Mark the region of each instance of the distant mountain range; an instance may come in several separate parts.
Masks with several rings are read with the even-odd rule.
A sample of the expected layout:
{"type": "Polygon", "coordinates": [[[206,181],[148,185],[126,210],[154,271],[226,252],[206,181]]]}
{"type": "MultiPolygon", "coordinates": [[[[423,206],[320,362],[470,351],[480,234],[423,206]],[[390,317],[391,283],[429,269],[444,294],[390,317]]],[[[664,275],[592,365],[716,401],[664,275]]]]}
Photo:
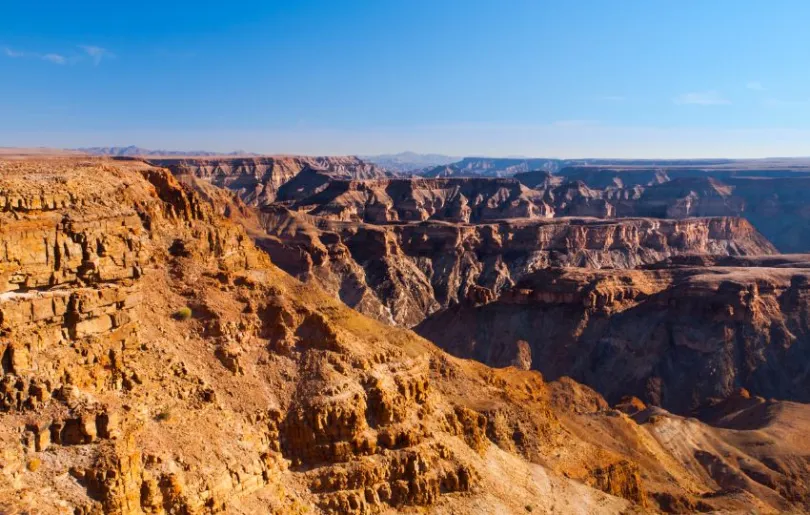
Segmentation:
{"type": "Polygon", "coordinates": [[[74,149],[73,150],[93,155],[120,157],[149,156],[185,156],[196,157],[219,156],[256,156],[260,154],[251,153],[240,150],[228,153],[204,151],[199,150],[195,151],[157,150],[148,149],[136,146],[127,146],[125,147],[90,147],[74,149]]]}
{"type": "Polygon", "coordinates": [[[383,167],[390,171],[405,174],[414,174],[432,168],[453,163],[460,160],[462,158],[438,154],[420,154],[413,152],[408,151],[396,154],[387,154],[379,155],[357,156],[364,160],[383,167]]]}
{"type": "Polygon", "coordinates": [[[537,158],[528,159],[522,158],[498,158],[476,157],[466,157],[461,160],[449,164],[438,166],[423,171],[419,174],[426,177],[503,177],[513,176],[518,173],[540,170],[555,172],[559,169],[563,161],[555,159],[537,158]]]}
{"type": "MultiPolygon", "coordinates": [[[[781,170],[788,174],[800,170],[805,171],[810,169],[810,158],[724,159],[567,159],[512,157],[457,157],[440,154],[423,154],[408,151],[396,154],[364,155],[356,156],[361,160],[385,169],[389,173],[402,176],[418,176],[430,178],[469,177],[508,177],[535,171],[563,175],[567,175],[571,172],[607,167],[632,170],[666,168],[678,168],[708,171],[735,170],[739,174],[741,170],[761,172],[771,175],[776,171],[781,170]]],[[[191,151],[165,150],[154,150],[136,146],[114,147],[89,147],[63,150],[66,152],[80,152],[97,156],[126,157],[146,156],[151,157],[254,157],[263,155],[239,150],[227,153],[221,153],[201,150],[191,151]]],[[[37,153],[46,151],[40,148],[37,153]]],[[[28,149],[28,153],[35,149],[28,149]]]]}

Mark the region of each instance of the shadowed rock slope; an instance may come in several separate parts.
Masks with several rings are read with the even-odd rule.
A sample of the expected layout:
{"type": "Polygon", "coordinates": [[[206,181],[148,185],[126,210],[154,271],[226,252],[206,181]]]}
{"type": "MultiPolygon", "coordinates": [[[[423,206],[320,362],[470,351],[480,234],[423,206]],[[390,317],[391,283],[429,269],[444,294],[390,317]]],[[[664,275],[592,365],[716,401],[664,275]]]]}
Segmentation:
{"type": "Polygon", "coordinates": [[[666,262],[640,270],[548,269],[529,275],[494,302],[481,307],[457,306],[427,319],[415,330],[455,355],[473,358],[498,367],[511,362],[520,353],[531,355],[523,360],[553,379],[567,374],[593,387],[613,402],[630,393],[646,402],[686,414],[715,398],[725,398],[741,387],[763,397],[810,402],[807,368],[810,352],[810,256],[777,256],[765,259],[725,258],[672,258],[666,262]]]}
{"type": "MultiPolygon", "coordinates": [[[[174,174],[184,174],[189,173],[218,187],[233,191],[247,204],[256,206],[265,205],[274,201],[281,187],[294,179],[298,179],[298,195],[307,195],[317,192],[328,180],[336,178],[349,179],[369,179],[385,177],[389,174],[383,169],[375,165],[367,163],[355,157],[266,156],[268,157],[198,157],[188,158],[178,157],[150,158],[148,162],[158,166],[168,167],[174,174]],[[298,177],[303,171],[305,176],[298,177]]],[[[294,191],[287,194],[295,196],[294,191]]]]}
{"type": "MultiPolygon", "coordinates": [[[[598,394],[569,380],[547,384],[536,371],[498,370],[449,356],[411,332],[381,325],[345,307],[313,286],[304,285],[277,269],[237,225],[221,216],[216,196],[197,193],[180,185],[168,171],[133,162],[60,160],[0,162],[0,364],[0,511],[7,513],[248,513],[509,512],[618,513],[723,509],[771,511],[807,508],[805,452],[795,426],[784,423],[783,413],[795,411],[792,422],[805,420],[804,406],[755,401],[758,420],[739,414],[755,430],[727,431],[659,412],[611,410],[598,394]]],[[[718,404],[713,415],[733,427],[735,413],[718,404]]]]}
{"type": "Polygon", "coordinates": [[[280,267],[302,280],[312,279],[355,309],[388,323],[412,326],[438,310],[457,304],[489,302],[533,271],[551,266],[573,266],[599,268],[631,268],[681,254],[754,255],[773,253],[775,249],[742,218],[696,218],[685,220],[636,219],[606,220],[574,218],[546,220],[540,219],[514,219],[472,224],[428,220],[420,223],[371,223],[331,220],[272,206],[260,213],[260,222],[268,237],[261,239],[261,245],[271,253],[280,267]]]}
{"type": "Polygon", "coordinates": [[[798,168],[746,168],[739,164],[740,168],[721,169],[572,167],[561,170],[552,180],[543,181],[536,172],[515,177],[539,193],[545,204],[552,206],[555,216],[590,213],[596,216],[616,218],[638,216],[679,219],[698,216],[743,216],[749,221],[782,252],[810,252],[810,201],[807,194],[810,189],[810,174],[806,166],[798,168]]]}

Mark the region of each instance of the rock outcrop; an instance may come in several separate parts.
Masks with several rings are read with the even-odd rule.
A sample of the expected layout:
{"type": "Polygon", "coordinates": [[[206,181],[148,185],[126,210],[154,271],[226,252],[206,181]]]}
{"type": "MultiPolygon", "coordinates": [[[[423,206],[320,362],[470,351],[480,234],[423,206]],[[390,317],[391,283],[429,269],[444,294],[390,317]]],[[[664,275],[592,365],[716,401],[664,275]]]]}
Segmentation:
{"type": "Polygon", "coordinates": [[[731,218],[672,220],[641,219],[601,220],[590,219],[512,220],[470,225],[431,219],[421,223],[370,223],[333,221],[271,205],[260,214],[261,224],[269,237],[261,239],[260,244],[269,251],[281,268],[302,280],[312,279],[355,309],[386,322],[412,327],[434,312],[459,303],[481,304],[488,302],[532,272],[550,266],[571,266],[601,268],[631,268],[683,254],[756,255],[772,253],[776,250],[744,220],[731,218]]]}
{"type": "MultiPolygon", "coordinates": [[[[564,477],[563,469],[587,484],[598,472],[585,456],[597,449],[586,440],[570,446],[564,428],[548,407],[543,380],[534,372],[515,380],[479,365],[457,363],[412,333],[379,325],[277,270],[239,227],[222,218],[212,200],[181,186],[168,171],[133,162],[63,160],[0,162],[0,231],[2,235],[0,313],[0,449],[0,512],[103,513],[301,512],[362,513],[408,507],[477,506],[496,511],[522,512],[525,504],[542,508],[568,503],[616,511],[647,501],[641,481],[622,499],[564,477]],[[516,413],[502,419],[507,424],[527,424],[523,450],[514,447],[510,433],[489,436],[483,405],[498,406],[516,413]],[[500,484],[498,469],[546,477],[546,485],[511,488],[500,484]],[[564,446],[582,457],[554,471],[539,464],[564,446]],[[473,400],[455,397],[455,388],[491,389],[473,400]],[[538,409],[530,412],[519,407],[528,401],[538,409]]],[[[623,461],[617,454],[598,450],[604,468],[623,461]]]]}
{"type": "Polygon", "coordinates": [[[586,215],[613,218],[636,216],[680,219],[692,217],[719,216],[745,217],[770,241],[782,252],[810,252],[810,204],[805,193],[810,185],[810,174],[807,170],[753,169],[633,168],[573,167],[560,170],[553,180],[541,181],[531,174],[521,174],[515,177],[539,192],[545,205],[551,206],[554,216],[586,215]]]}
{"type": "Polygon", "coordinates": [[[628,395],[635,395],[644,402],[686,415],[714,399],[724,399],[743,387],[757,396],[810,403],[804,364],[810,356],[810,256],[792,256],[771,259],[719,258],[673,258],[649,269],[626,270],[551,269],[538,271],[528,276],[494,302],[481,307],[459,306],[438,313],[418,326],[416,331],[455,355],[472,358],[494,365],[505,365],[503,356],[511,356],[518,341],[529,343],[532,367],[551,379],[568,375],[593,387],[613,403],[628,395]]]}
{"type": "MultiPolygon", "coordinates": [[[[394,510],[519,513],[530,511],[629,513],[647,510],[757,510],[763,512],[807,509],[807,465],[802,444],[804,406],[753,399],[753,406],[716,404],[712,415],[731,431],[650,409],[631,411],[633,417],[611,408],[599,394],[566,378],[549,384],[538,372],[508,368],[496,370],[474,362],[453,358],[410,331],[382,325],[353,311],[312,285],[304,285],[277,269],[238,225],[223,216],[222,198],[202,184],[181,184],[166,170],[134,162],[56,160],[0,162],[1,234],[0,355],[2,364],[0,418],[0,511],[7,513],[374,513],[394,510]],[[778,446],[761,444],[779,434],[778,446]]],[[[518,345],[510,363],[523,368],[538,361],[530,339],[518,345]]]]}
{"type": "Polygon", "coordinates": [[[259,206],[268,204],[274,201],[280,188],[303,172],[317,180],[311,185],[309,181],[300,181],[307,195],[315,193],[320,185],[316,178],[320,175],[330,178],[355,179],[371,179],[385,177],[389,175],[385,170],[354,157],[267,156],[269,157],[158,157],[150,158],[149,162],[157,166],[168,167],[175,175],[191,174],[218,187],[236,192],[243,201],[250,205],[259,206]]]}
{"type": "Polygon", "coordinates": [[[519,173],[542,169],[552,171],[558,170],[563,162],[556,159],[534,158],[485,158],[467,157],[457,162],[430,168],[422,172],[421,176],[434,178],[443,177],[507,177],[519,173]]]}

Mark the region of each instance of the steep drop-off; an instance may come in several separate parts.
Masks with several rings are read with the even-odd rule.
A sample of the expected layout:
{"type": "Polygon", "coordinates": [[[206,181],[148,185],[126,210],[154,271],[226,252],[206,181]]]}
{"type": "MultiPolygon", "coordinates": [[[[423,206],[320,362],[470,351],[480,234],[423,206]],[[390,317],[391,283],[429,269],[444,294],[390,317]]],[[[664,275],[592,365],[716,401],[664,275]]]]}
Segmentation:
{"type": "Polygon", "coordinates": [[[355,309],[388,323],[412,326],[438,310],[460,303],[476,304],[492,300],[532,271],[551,266],[573,266],[599,268],[628,268],[660,261],[670,256],[684,254],[755,255],[774,253],[774,248],[744,220],[731,218],[688,219],[679,221],[648,219],[597,220],[593,219],[514,220],[475,224],[436,222],[379,224],[335,221],[294,212],[281,207],[269,207],[260,214],[261,225],[269,236],[259,243],[269,251],[281,268],[302,280],[312,279],[355,309]]]}
{"type": "Polygon", "coordinates": [[[613,218],[636,216],[679,219],[698,216],[737,216],[746,218],[782,252],[810,252],[810,202],[806,193],[810,187],[810,172],[773,169],[758,170],[736,169],[727,170],[665,169],[623,169],[584,167],[562,169],[557,176],[545,180],[536,173],[520,174],[516,178],[539,193],[539,199],[545,205],[550,206],[554,216],[586,215],[613,218]]]}
{"type": "Polygon", "coordinates": [[[168,167],[178,174],[190,173],[219,187],[236,192],[248,205],[263,206],[276,203],[328,219],[377,223],[437,219],[458,222],[479,222],[497,219],[571,217],[621,218],[625,217],[682,218],[713,216],[744,216],[782,252],[810,252],[810,202],[804,194],[810,183],[810,171],[805,160],[734,161],[730,160],[637,162],[529,160],[468,158],[425,175],[431,178],[391,179],[385,170],[352,157],[242,157],[152,158],[152,163],[168,167]]]}
{"type": "Polygon", "coordinates": [[[523,361],[552,379],[567,375],[588,384],[614,402],[626,395],[634,395],[646,402],[680,413],[689,413],[716,398],[726,398],[741,387],[763,397],[810,402],[807,364],[810,359],[810,256],[779,256],[767,259],[723,258],[678,258],[641,270],[548,269],[529,275],[494,302],[484,306],[456,306],[427,319],[415,330],[455,355],[473,358],[495,366],[504,366],[523,354],[523,361]]]}
{"type": "Polygon", "coordinates": [[[219,214],[228,212],[233,220],[248,215],[217,204],[225,200],[204,184],[178,183],[168,171],[133,162],[59,160],[0,162],[0,364],[0,511],[7,513],[263,513],[492,512],[634,513],[649,510],[684,511],[728,510],[769,512],[808,509],[806,427],[810,416],[805,406],[754,399],[711,405],[710,417],[727,429],[719,429],[629,401],[612,410],[598,394],[567,379],[548,384],[537,371],[499,370],[449,356],[411,332],[379,324],[352,311],[311,285],[304,285],[277,269],[239,227],[219,214]]]}
{"type": "MultiPolygon", "coordinates": [[[[149,159],[149,163],[169,168],[175,174],[191,174],[216,186],[236,192],[243,201],[250,205],[258,206],[268,204],[274,201],[280,188],[303,172],[322,175],[329,178],[356,179],[368,179],[385,177],[389,175],[383,169],[354,157],[267,156],[269,157],[197,157],[191,158],[173,157],[163,158],[157,157],[149,159]]],[[[320,184],[316,184],[310,188],[307,182],[306,194],[315,193],[320,184]]]]}

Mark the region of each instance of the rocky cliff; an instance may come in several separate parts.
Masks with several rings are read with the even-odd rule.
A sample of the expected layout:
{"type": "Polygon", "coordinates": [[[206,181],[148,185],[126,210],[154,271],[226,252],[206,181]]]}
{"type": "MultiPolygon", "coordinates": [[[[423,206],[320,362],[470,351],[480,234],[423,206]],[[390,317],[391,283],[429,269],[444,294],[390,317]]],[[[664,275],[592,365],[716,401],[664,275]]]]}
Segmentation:
{"type": "Polygon", "coordinates": [[[293,209],[307,212],[312,215],[334,220],[380,223],[403,221],[443,220],[462,223],[499,219],[522,218],[546,218],[554,213],[544,204],[539,194],[513,179],[464,178],[460,179],[388,179],[364,181],[333,181],[319,193],[302,199],[292,205],[293,209]]]}
{"type": "MultiPolygon", "coordinates": [[[[261,224],[269,237],[261,239],[261,244],[284,270],[304,280],[312,279],[352,307],[385,322],[412,327],[434,312],[455,304],[488,302],[535,270],[551,266],[572,266],[600,268],[631,268],[681,254],[754,255],[774,253],[774,248],[744,220],[729,218],[688,219],[679,221],[648,219],[597,220],[591,219],[515,220],[473,224],[430,221],[419,223],[367,223],[335,221],[291,211],[281,207],[269,207],[260,214],[261,224]]],[[[443,210],[438,203],[425,203],[437,207],[434,218],[443,210]]],[[[423,210],[416,218],[428,217],[423,210]]]]}
{"type": "Polygon", "coordinates": [[[540,200],[554,216],[586,215],[613,218],[636,216],[679,219],[698,216],[734,216],[745,217],[782,252],[805,252],[810,250],[810,204],[805,193],[810,186],[810,174],[806,170],[754,169],[712,169],[704,170],[688,168],[652,169],[639,168],[623,169],[592,167],[573,167],[561,170],[557,176],[544,180],[532,174],[521,174],[515,177],[525,185],[541,192],[540,200]]]}
{"type": "Polygon", "coordinates": [[[223,217],[217,194],[202,185],[181,185],[168,171],[134,162],[63,160],[0,162],[0,364],[0,511],[7,513],[373,513],[389,511],[623,513],[644,511],[749,510],[764,512],[807,509],[807,467],[801,435],[806,408],[751,398],[749,403],[711,405],[711,415],[726,431],[630,402],[611,410],[600,395],[567,379],[548,384],[537,371],[497,370],[449,356],[409,331],[384,326],[352,311],[312,286],[304,285],[277,269],[238,225],[223,217]],[[691,435],[686,449],[674,435],[691,435]]]}
{"type": "Polygon", "coordinates": [[[767,260],[736,258],[674,258],[645,270],[548,269],[529,275],[494,302],[481,307],[457,306],[427,319],[415,330],[457,356],[474,358],[497,367],[509,364],[528,346],[531,366],[551,379],[567,375],[588,384],[614,402],[631,393],[648,403],[686,414],[715,398],[726,398],[739,388],[770,398],[810,402],[805,364],[810,356],[810,256],[789,256],[767,260]]]}
{"type": "Polygon", "coordinates": [[[627,217],[682,218],[714,216],[744,216],[782,252],[810,251],[810,204],[803,193],[810,183],[810,171],[804,161],[663,161],[646,165],[641,162],[581,164],[576,161],[468,158],[425,174],[429,178],[391,179],[385,170],[354,157],[318,157],[282,156],[278,157],[150,157],[152,164],[169,167],[175,174],[191,174],[214,185],[237,193],[244,202],[255,207],[276,203],[328,219],[380,223],[402,221],[443,220],[457,222],[479,222],[497,219],[571,217],[623,218],[627,217]]]}
{"type": "Polygon", "coordinates": [[[728,172],[705,172],[693,170],[620,170],[587,168],[562,170],[559,175],[538,171],[518,174],[513,178],[495,178],[383,179],[363,181],[337,180],[322,174],[306,173],[282,189],[277,199],[285,206],[330,220],[357,221],[381,224],[402,221],[442,220],[461,223],[475,223],[503,219],[589,217],[613,219],[644,217],[668,219],[715,216],[745,217],[782,252],[808,251],[810,206],[804,194],[810,184],[810,178],[798,172],[774,176],[742,176],[728,172]]]}
{"type": "MultiPolygon", "coordinates": [[[[251,205],[261,206],[274,201],[280,188],[303,172],[316,173],[329,178],[358,179],[380,178],[389,175],[383,169],[354,157],[272,156],[274,157],[150,157],[149,162],[157,166],[168,167],[174,174],[191,174],[216,186],[236,192],[243,201],[251,205]]],[[[318,184],[306,189],[307,195],[317,191],[318,184]]]]}

